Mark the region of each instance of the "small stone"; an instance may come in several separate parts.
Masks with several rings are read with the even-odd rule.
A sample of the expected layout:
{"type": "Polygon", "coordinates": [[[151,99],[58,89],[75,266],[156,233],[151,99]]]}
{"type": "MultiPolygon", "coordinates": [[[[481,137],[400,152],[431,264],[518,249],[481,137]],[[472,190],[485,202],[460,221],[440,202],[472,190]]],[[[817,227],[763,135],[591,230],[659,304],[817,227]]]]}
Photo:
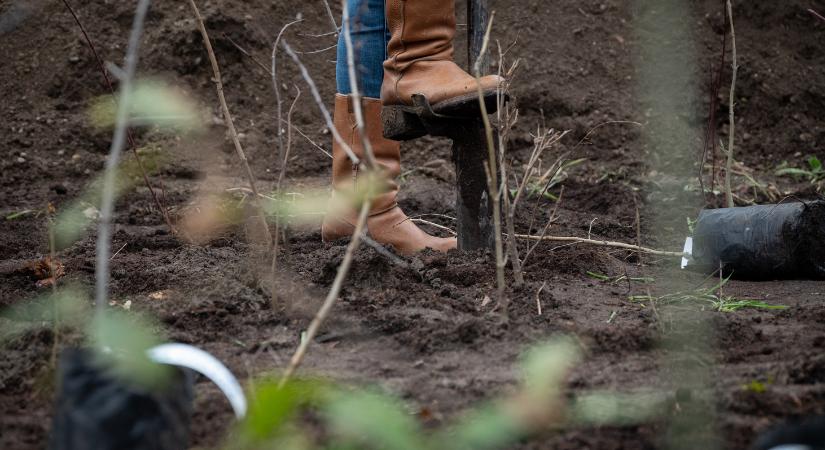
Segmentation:
{"type": "Polygon", "coordinates": [[[22,157],[18,157],[16,160],[17,163],[21,163],[21,164],[26,162],[26,159],[22,157]]]}
{"type": "Polygon", "coordinates": [[[59,150],[58,149],[57,155],[59,156],[63,156],[65,154],[65,150],[61,150],[63,149],[59,150]]]}
{"type": "Polygon", "coordinates": [[[126,309],[128,312],[131,308],[131,304],[132,304],[131,300],[127,300],[122,306],[125,311],[126,309]]]}
{"type": "Polygon", "coordinates": [[[99,216],[100,214],[98,209],[92,206],[89,207],[83,210],[83,214],[87,219],[91,220],[95,220],[100,217],[99,216]]]}
{"type": "Polygon", "coordinates": [[[79,56],[73,55],[68,58],[69,62],[75,64],[73,63],[78,63],[80,60],[79,56]]]}
{"type": "Polygon", "coordinates": [[[77,161],[81,159],[81,156],[77,153],[76,153],[72,155],[72,159],[73,161],[77,161]]]}

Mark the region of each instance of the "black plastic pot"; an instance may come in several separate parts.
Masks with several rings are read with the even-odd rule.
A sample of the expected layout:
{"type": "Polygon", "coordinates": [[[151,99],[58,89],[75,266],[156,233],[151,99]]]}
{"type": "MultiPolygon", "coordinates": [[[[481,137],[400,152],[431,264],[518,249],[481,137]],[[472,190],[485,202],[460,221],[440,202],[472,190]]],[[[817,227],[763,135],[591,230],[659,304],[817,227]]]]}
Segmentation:
{"type": "Polygon", "coordinates": [[[825,201],[812,201],[745,207],[704,210],[700,213],[694,232],[691,267],[708,272],[722,268],[725,274],[729,274],[736,278],[761,280],[799,278],[825,279],[825,201]]]}
{"type": "Polygon", "coordinates": [[[760,436],[751,447],[752,450],[776,450],[780,449],[789,450],[825,450],[825,416],[813,417],[802,420],[792,421],[772,428],[760,436]]]}
{"type": "Polygon", "coordinates": [[[192,372],[176,369],[171,381],[160,391],[154,391],[125,382],[99,363],[89,350],[70,349],[63,353],[60,363],[59,389],[52,431],[48,449],[53,450],[182,450],[188,448],[193,399],[193,384],[194,376],[192,372]]]}

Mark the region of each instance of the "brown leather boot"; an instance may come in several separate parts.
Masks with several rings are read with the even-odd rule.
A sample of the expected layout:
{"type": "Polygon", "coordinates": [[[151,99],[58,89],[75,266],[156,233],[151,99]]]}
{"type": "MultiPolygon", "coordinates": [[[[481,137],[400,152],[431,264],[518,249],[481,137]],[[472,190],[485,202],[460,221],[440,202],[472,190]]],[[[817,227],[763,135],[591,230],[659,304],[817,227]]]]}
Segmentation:
{"type": "MultiPolygon", "coordinates": [[[[453,61],[454,51],[453,42],[456,30],[455,0],[385,0],[385,6],[388,26],[391,36],[388,46],[388,58],[384,63],[384,76],[381,98],[385,106],[412,105],[412,95],[423,94],[438,114],[466,114],[479,112],[478,86],[475,78],[463,70],[453,61]]],[[[480,80],[488,108],[495,104],[496,91],[502,80],[498,75],[484,76],[480,80]]]]}
{"type": "MultiPolygon", "coordinates": [[[[400,143],[383,138],[380,116],[382,105],[379,99],[364,98],[362,100],[366,131],[378,164],[383,170],[388,189],[373,200],[367,223],[367,231],[371,238],[380,243],[393,245],[396,250],[403,254],[411,254],[429,248],[445,252],[457,246],[456,238],[437,238],[426,233],[419,228],[405,215],[396,202],[399,187],[395,180],[400,174],[400,143]]],[[[364,152],[361,138],[357,130],[351,97],[338,94],[335,99],[334,124],[339,133],[359,158],[363,158],[364,152]]],[[[359,177],[359,168],[353,165],[340,145],[333,143],[333,200],[336,192],[353,192],[359,177]]],[[[325,242],[351,236],[357,219],[357,213],[354,208],[346,208],[343,213],[329,213],[324,219],[322,226],[322,237],[325,242]]]]}

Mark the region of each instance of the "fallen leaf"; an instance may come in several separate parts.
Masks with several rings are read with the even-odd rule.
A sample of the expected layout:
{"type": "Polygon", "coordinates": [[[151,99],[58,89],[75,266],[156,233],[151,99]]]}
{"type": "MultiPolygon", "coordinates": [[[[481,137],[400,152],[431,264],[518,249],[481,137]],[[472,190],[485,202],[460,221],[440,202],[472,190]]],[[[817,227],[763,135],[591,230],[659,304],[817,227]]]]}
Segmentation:
{"type": "Polygon", "coordinates": [[[65,268],[63,264],[55,258],[54,262],[49,255],[41,259],[27,262],[19,270],[27,274],[31,277],[37,280],[36,287],[46,287],[51,286],[55,283],[57,279],[65,275],[65,268]]]}

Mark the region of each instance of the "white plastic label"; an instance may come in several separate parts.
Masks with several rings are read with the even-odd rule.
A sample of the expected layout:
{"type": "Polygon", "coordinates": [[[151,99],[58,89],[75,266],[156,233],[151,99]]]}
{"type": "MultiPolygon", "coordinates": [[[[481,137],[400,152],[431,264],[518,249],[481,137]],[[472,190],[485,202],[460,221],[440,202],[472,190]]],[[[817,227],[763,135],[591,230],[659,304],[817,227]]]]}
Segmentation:
{"type": "Polygon", "coordinates": [[[684,244],[683,253],[686,255],[682,257],[681,262],[681,269],[685,269],[689,265],[689,261],[688,257],[692,255],[692,250],[693,242],[692,237],[687,237],[684,244]]]}

